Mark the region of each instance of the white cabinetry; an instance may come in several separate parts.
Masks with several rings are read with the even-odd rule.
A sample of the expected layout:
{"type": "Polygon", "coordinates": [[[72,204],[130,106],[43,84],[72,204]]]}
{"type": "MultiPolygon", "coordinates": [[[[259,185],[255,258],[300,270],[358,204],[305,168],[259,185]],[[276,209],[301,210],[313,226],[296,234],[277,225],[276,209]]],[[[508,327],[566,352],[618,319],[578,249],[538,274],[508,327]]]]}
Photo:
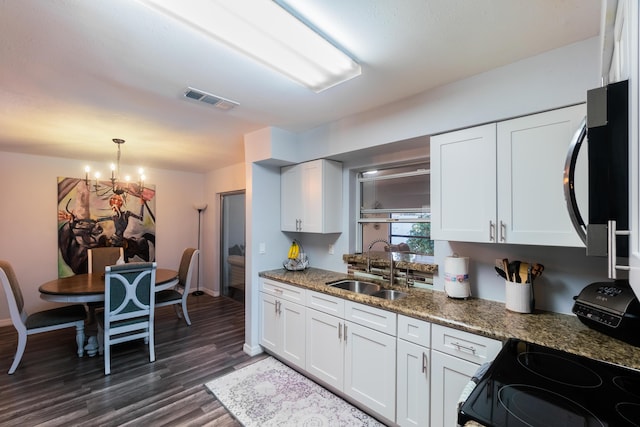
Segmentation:
{"type": "Polygon", "coordinates": [[[342,163],[321,159],[281,168],[281,231],[321,233],[336,233],[342,231],[341,213],[342,209],[342,163]]]}
{"type": "MultiPolygon", "coordinates": [[[[564,163],[571,139],[585,115],[585,105],[579,105],[434,136],[431,140],[431,204],[432,214],[431,237],[436,240],[508,243],[559,246],[584,246],[571,224],[564,199],[563,184],[564,163]]],[[[586,170],[581,170],[575,181],[586,183],[586,170]]]]}
{"type": "Polygon", "coordinates": [[[301,368],[305,368],[305,332],[306,308],[303,304],[305,299],[305,290],[300,288],[264,279],[261,284],[260,305],[261,321],[260,328],[260,343],[264,348],[281,357],[285,360],[301,368]]]}
{"type": "Polygon", "coordinates": [[[309,291],[307,297],[307,333],[306,352],[307,356],[306,371],[313,376],[347,395],[388,420],[395,420],[395,387],[396,341],[395,337],[396,323],[396,315],[387,311],[309,291]]]}
{"type": "Polygon", "coordinates": [[[307,295],[306,344],[306,371],[318,379],[342,392],[344,386],[344,300],[320,293],[309,291],[307,295]]]}
{"type": "Polygon", "coordinates": [[[430,348],[431,323],[405,316],[399,314],[398,319],[397,342],[397,368],[396,423],[400,426],[414,426],[425,427],[429,425],[430,419],[430,348]]]}
{"type": "Polygon", "coordinates": [[[500,341],[437,325],[432,325],[431,380],[431,426],[457,426],[457,404],[461,393],[470,379],[482,363],[493,360],[503,346],[500,341]]]}
{"type": "MultiPolygon", "coordinates": [[[[634,0],[620,0],[617,4],[617,10],[613,11],[607,10],[608,15],[607,18],[611,18],[615,13],[615,19],[612,24],[611,33],[609,37],[608,28],[605,28],[605,37],[602,66],[609,64],[609,70],[602,70],[604,75],[608,75],[609,83],[630,79],[632,67],[631,62],[631,50],[633,47],[633,7],[637,8],[634,0]]],[[[614,5],[614,2],[608,2],[606,6],[614,5]]],[[[607,27],[609,22],[604,22],[607,27]]]]}
{"type": "Polygon", "coordinates": [[[393,421],[395,417],[396,353],[396,314],[375,308],[347,301],[345,305],[345,393],[379,414],[393,421]]]}

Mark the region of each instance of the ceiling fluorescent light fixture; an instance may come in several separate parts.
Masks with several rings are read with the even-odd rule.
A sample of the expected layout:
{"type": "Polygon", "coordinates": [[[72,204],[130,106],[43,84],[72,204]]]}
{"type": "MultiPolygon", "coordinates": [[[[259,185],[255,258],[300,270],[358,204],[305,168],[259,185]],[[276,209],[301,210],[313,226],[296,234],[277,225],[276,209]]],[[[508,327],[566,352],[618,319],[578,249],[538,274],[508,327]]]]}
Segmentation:
{"type": "Polygon", "coordinates": [[[269,0],[192,0],[186,1],[164,0],[139,0],[143,3],[155,10],[170,16],[202,32],[219,40],[257,60],[309,88],[317,93],[355,77],[361,74],[361,66],[349,56],[273,1],[269,0]]]}

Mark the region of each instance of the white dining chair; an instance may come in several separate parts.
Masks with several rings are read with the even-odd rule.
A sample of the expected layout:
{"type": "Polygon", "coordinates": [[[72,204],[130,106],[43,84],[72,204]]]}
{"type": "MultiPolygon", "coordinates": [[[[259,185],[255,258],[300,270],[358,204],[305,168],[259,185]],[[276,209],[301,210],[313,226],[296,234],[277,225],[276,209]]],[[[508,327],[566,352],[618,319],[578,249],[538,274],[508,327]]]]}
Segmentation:
{"type": "Polygon", "coordinates": [[[154,338],[154,313],[156,262],[142,262],[119,265],[107,266],[105,274],[105,305],[104,312],[97,316],[98,324],[98,348],[99,354],[104,355],[104,369],[105,375],[109,375],[111,371],[110,354],[112,345],[143,338],[148,345],[149,357],[150,362],[155,361],[154,338]]]}
{"type": "Polygon", "coordinates": [[[75,327],[76,329],[77,355],[82,358],[84,352],[84,330],[86,314],[84,306],[80,304],[69,305],[36,312],[30,315],[24,310],[24,299],[15,273],[9,261],[0,260],[0,277],[7,299],[11,320],[18,334],[18,340],[17,347],[13,362],[8,373],[13,374],[19,365],[25,350],[28,335],[75,327]]]}
{"type": "Polygon", "coordinates": [[[197,259],[199,254],[199,250],[192,248],[187,248],[183,252],[179,268],[177,283],[173,289],[168,289],[157,292],[155,306],[158,307],[174,305],[178,318],[183,317],[188,326],[192,324],[187,309],[187,300],[194,270],[197,268],[197,259]],[[180,313],[180,307],[182,312],[182,317],[180,313]]]}

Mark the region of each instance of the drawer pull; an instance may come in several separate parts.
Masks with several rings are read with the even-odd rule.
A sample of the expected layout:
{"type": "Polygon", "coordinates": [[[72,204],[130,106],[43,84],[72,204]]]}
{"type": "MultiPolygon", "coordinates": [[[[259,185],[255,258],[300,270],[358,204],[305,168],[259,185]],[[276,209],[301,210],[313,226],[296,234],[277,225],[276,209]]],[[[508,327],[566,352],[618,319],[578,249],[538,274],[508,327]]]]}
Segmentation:
{"type": "Polygon", "coordinates": [[[283,290],[278,288],[274,288],[274,292],[278,294],[283,294],[283,290]]]}
{"type": "Polygon", "coordinates": [[[457,342],[453,343],[452,342],[452,346],[457,347],[455,348],[459,351],[465,350],[464,351],[470,352],[473,355],[475,356],[476,354],[476,349],[472,346],[464,346],[457,342]]]}

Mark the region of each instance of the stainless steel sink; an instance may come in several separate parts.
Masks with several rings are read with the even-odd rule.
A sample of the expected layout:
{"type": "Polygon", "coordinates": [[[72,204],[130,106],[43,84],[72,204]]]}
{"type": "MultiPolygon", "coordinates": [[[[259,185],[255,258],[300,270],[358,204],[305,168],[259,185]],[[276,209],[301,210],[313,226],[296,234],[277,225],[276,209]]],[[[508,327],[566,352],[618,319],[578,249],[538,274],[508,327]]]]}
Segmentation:
{"type": "Polygon", "coordinates": [[[382,288],[378,285],[373,283],[365,282],[357,280],[343,280],[333,283],[329,283],[326,285],[333,287],[350,291],[362,294],[370,295],[379,291],[382,288]]]}
{"type": "Polygon", "coordinates": [[[407,296],[408,294],[404,292],[394,290],[390,290],[386,289],[385,290],[381,290],[371,294],[371,296],[385,299],[390,300],[395,300],[403,298],[407,296]]]}

